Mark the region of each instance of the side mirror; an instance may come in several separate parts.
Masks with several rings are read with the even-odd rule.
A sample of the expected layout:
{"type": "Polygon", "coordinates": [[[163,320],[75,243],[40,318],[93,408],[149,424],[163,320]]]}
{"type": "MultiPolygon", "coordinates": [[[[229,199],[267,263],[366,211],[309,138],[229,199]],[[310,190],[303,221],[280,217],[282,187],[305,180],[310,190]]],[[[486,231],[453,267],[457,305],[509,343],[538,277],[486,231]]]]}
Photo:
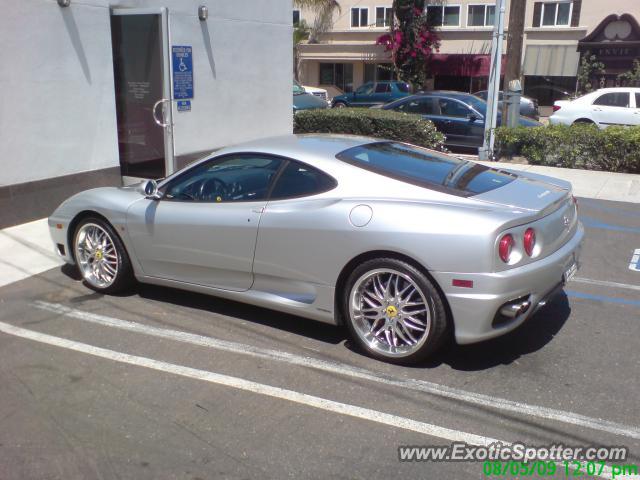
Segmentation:
{"type": "Polygon", "coordinates": [[[146,180],[141,183],[139,187],[140,193],[144,195],[148,199],[155,200],[159,200],[162,196],[158,189],[157,182],[154,180],[146,180]]]}
{"type": "Polygon", "coordinates": [[[467,116],[468,120],[472,122],[478,120],[478,116],[474,113],[469,113],[467,116]]]}

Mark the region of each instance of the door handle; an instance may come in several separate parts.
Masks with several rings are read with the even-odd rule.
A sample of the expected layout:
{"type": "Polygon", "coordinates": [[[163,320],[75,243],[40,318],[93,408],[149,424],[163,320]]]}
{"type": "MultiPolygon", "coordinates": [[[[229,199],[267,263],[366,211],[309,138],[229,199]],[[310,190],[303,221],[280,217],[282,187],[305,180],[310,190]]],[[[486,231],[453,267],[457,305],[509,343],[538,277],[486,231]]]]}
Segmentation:
{"type": "Polygon", "coordinates": [[[264,207],[256,207],[258,208],[253,208],[252,211],[253,213],[257,213],[260,214],[264,212],[264,207]]]}
{"type": "Polygon", "coordinates": [[[162,114],[162,119],[159,119],[157,115],[157,107],[169,101],[170,100],[162,98],[156,102],[155,103],[152,109],[152,113],[155,123],[161,127],[165,128],[169,126],[169,124],[164,121],[164,108],[161,110],[162,114]]]}

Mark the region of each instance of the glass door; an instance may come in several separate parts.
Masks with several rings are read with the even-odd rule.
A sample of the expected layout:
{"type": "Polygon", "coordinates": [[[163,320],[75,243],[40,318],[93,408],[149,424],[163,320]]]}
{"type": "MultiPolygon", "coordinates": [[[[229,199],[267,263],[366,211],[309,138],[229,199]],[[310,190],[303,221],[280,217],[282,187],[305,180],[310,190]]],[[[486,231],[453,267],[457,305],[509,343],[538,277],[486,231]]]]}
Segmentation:
{"type": "Polygon", "coordinates": [[[114,71],[118,140],[122,176],[145,178],[160,178],[174,172],[174,152],[172,132],[171,93],[169,55],[168,16],[165,8],[149,9],[113,9],[111,19],[112,44],[114,71]]]}

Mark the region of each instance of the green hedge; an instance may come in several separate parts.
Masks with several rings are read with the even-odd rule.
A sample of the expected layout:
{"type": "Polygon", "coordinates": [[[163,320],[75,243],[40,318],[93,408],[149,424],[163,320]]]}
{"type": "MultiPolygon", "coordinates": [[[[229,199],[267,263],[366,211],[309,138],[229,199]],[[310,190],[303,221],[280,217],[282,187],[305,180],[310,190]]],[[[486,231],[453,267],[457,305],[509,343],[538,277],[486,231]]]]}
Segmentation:
{"type": "Polygon", "coordinates": [[[306,110],[298,112],[294,117],[294,133],[327,133],[360,135],[400,141],[429,148],[441,149],[444,137],[435,127],[432,122],[425,120],[419,115],[402,113],[378,109],[339,108],[341,109],[306,110]]]}
{"type": "Polygon", "coordinates": [[[496,131],[496,149],[498,156],[522,155],[531,164],[616,172],[640,173],[640,127],[609,127],[601,130],[596,125],[577,124],[572,126],[552,125],[536,128],[517,127],[512,129],[500,126],[496,131]]]}

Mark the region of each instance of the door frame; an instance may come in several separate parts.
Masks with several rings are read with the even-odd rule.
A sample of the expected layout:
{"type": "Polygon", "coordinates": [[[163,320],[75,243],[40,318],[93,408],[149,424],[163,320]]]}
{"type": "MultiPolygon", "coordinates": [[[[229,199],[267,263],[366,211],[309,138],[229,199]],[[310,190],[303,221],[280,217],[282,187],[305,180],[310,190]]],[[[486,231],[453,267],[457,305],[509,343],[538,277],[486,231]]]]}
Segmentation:
{"type": "MultiPolygon", "coordinates": [[[[164,126],[162,126],[164,138],[164,162],[165,178],[171,175],[176,169],[175,154],[175,147],[173,135],[173,129],[174,125],[172,111],[172,76],[170,56],[170,31],[168,9],[163,7],[127,8],[118,7],[110,9],[110,15],[115,16],[138,15],[150,15],[148,14],[160,15],[160,23],[161,29],[160,33],[162,53],[162,100],[161,109],[163,117],[164,126]]],[[[155,120],[155,108],[152,113],[155,120]]]]}

